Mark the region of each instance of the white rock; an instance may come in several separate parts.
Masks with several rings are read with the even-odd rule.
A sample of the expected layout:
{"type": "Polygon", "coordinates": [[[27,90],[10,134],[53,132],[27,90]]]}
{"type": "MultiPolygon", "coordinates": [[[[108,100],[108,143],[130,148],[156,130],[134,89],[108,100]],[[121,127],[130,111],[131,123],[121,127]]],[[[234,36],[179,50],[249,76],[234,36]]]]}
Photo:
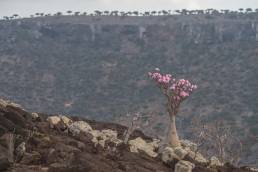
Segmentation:
{"type": "Polygon", "coordinates": [[[174,148],[170,147],[167,147],[163,150],[161,158],[163,162],[168,163],[169,163],[174,160],[180,160],[184,159],[184,158],[188,153],[187,151],[182,148],[182,147],[179,146],[174,148]]]}
{"type": "Polygon", "coordinates": [[[258,168],[251,167],[247,168],[249,167],[246,168],[253,172],[258,172],[258,168]]]}
{"type": "Polygon", "coordinates": [[[92,131],[92,128],[91,127],[87,122],[83,121],[77,121],[68,126],[68,130],[74,135],[80,134],[80,132],[88,133],[92,131]]]}
{"type": "Polygon", "coordinates": [[[69,118],[67,116],[61,115],[59,116],[63,123],[67,126],[70,126],[68,125],[72,124],[73,121],[69,118]]]}
{"type": "Polygon", "coordinates": [[[179,157],[179,160],[183,159],[188,153],[187,151],[180,146],[178,147],[172,148],[174,149],[174,153],[179,157]]]}
{"type": "Polygon", "coordinates": [[[19,108],[23,109],[22,108],[22,106],[18,104],[12,102],[8,100],[6,100],[0,99],[0,105],[4,107],[9,106],[7,105],[19,108]]]}
{"type": "Polygon", "coordinates": [[[57,116],[50,116],[52,117],[48,117],[47,120],[49,122],[50,128],[54,128],[54,126],[56,126],[61,120],[61,118],[57,116]]]}
{"type": "Polygon", "coordinates": [[[181,160],[189,153],[181,147],[177,147],[173,148],[169,147],[167,147],[163,150],[162,154],[162,158],[163,162],[168,163],[169,163],[175,159],[177,160],[181,160]]]}
{"type": "Polygon", "coordinates": [[[194,164],[188,161],[180,160],[175,166],[175,172],[192,172],[192,169],[196,166],[194,164]]]}
{"type": "Polygon", "coordinates": [[[189,149],[188,150],[186,149],[188,152],[188,156],[200,163],[208,163],[208,160],[207,159],[203,157],[203,155],[198,152],[194,152],[189,149]]]}
{"type": "Polygon", "coordinates": [[[118,133],[116,133],[118,132],[113,130],[107,129],[101,131],[102,135],[106,137],[107,138],[117,138],[118,133]]]}
{"type": "Polygon", "coordinates": [[[166,163],[169,163],[175,159],[180,159],[174,152],[173,148],[169,147],[167,147],[163,150],[162,155],[162,161],[166,163]]]}
{"type": "Polygon", "coordinates": [[[40,116],[36,113],[34,112],[32,113],[31,114],[31,115],[33,119],[36,119],[40,116]]]}
{"type": "Polygon", "coordinates": [[[158,139],[153,139],[153,142],[149,143],[151,145],[156,149],[160,148],[159,147],[160,140],[158,139]]]}
{"type": "Polygon", "coordinates": [[[197,151],[197,144],[192,142],[188,140],[180,140],[182,147],[184,147],[188,148],[192,151],[194,152],[197,151]]]}
{"type": "Polygon", "coordinates": [[[215,166],[213,167],[219,166],[223,166],[223,162],[222,164],[219,159],[215,156],[212,156],[210,159],[210,166],[215,166]]]}
{"type": "Polygon", "coordinates": [[[100,131],[98,130],[94,130],[90,131],[90,135],[91,133],[93,137],[92,141],[95,145],[95,147],[98,143],[99,144],[103,147],[105,147],[106,140],[107,141],[109,141],[115,143],[116,147],[119,143],[122,143],[122,140],[118,139],[117,140],[117,135],[118,135],[117,131],[109,130],[111,129],[107,129],[105,130],[100,131]]]}
{"type": "Polygon", "coordinates": [[[158,155],[155,151],[154,153],[155,147],[153,142],[149,143],[145,143],[147,142],[140,137],[137,138],[129,141],[130,151],[132,152],[139,153],[139,150],[143,151],[148,155],[152,157],[156,157],[158,155]]]}

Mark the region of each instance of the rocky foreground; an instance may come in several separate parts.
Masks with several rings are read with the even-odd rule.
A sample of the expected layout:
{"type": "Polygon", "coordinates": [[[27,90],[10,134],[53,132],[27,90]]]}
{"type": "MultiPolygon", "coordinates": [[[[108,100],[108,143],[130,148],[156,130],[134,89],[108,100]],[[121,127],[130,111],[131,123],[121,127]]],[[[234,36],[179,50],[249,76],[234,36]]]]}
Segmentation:
{"type": "Polygon", "coordinates": [[[182,140],[182,147],[173,148],[167,147],[160,151],[159,140],[148,137],[139,131],[134,131],[131,135],[127,143],[124,142],[124,134],[127,130],[126,127],[116,124],[91,121],[76,117],[71,117],[60,115],[49,116],[45,114],[27,112],[18,105],[4,100],[0,100],[0,172],[63,172],[120,172],[124,171],[133,172],[169,172],[173,171],[180,172],[214,172],[218,171],[225,172],[239,172],[256,171],[247,167],[237,168],[227,164],[222,164],[215,156],[209,160],[205,159],[201,154],[197,152],[197,148],[195,144],[187,140],[182,140]]]}

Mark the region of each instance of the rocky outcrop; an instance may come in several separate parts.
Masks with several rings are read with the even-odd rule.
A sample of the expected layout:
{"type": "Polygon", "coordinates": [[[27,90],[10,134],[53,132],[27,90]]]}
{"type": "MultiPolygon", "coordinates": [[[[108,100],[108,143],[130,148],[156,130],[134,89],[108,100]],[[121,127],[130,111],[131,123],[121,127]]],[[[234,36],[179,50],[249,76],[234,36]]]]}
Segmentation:
{"type": "Polygon", "coordinates": [[[91,130],[92,132],[92,129],[90,125],[86,122],[82,121],[77,121],[68,126],[68,129],[73,135],[77,135],[81,133],[81,132],[86,133],[90,132],[91,130]]]}
{"type": "Polygon", "coordinates": [[[148,143],[144,140],[141,138],[139,137],[133,140],[130,140],[129,143],[128,143],[130,147],[130,151],[132,152],[139,153],[139,151],[142,151],[151,157],[155,157],[159,154],[154,150],[157,150],[158,146],[158,145],[157,141],[155,141],[148,143]]]}
{"type": "Polygon", "coordinates": [[[192,169],[196,166],[194,164],[188,161],[180,160],[175,166],[175,172],[192,172],[192,169]]]}
{"type": "MultiPolygon", "coordinates": [[[[133,132],[127,145],[122,140],[123,134],[126,128],[117,124],[105,123],[100,123],[92,121],[80,119],[76,117],[72,118],[57,116],[52,118],[38,112],[37,120],[33,117],[34,115],[20,108],[7,103],[5,106],[1,106],[1,113],[0,127],[4,128],[3,132],[0,136],[0,171],[7,172],[75,172],[83,172],[87,171],[92,172],[111,172],[115,171],[120,172],[133,172],[137,171],[144,172],[170,172],[174,169],[177,172],[213,172],[209,167],[186,159],[189,153],[187,147],[190,150],[192,144],[187,144],[188,146],[172,148],[167,147],[163,155],[158,154],[159,140],[151,139],[144,135],[139,136],[139,133],[133,132]],[[10,151],[10,142],[7,136],[11,132],[14,137],[14,152],[10,151]],[[13,153],[15,166],[10,160],[9,157],[10,153],[13,153]],[[16,123],[17,119],[22,119],[24,124],[16,123]],[[65,124],[66,128],[65,130],[62,129],[59,123],[65,124]]],[[[247,170],[230,167],[220,166],[218,170],[230,172],[230,169],[234,169],[234,172],[247,172],[247,170]]],[[[212,168],[216,170],[219,167],[213,166],[212,168]]]]}

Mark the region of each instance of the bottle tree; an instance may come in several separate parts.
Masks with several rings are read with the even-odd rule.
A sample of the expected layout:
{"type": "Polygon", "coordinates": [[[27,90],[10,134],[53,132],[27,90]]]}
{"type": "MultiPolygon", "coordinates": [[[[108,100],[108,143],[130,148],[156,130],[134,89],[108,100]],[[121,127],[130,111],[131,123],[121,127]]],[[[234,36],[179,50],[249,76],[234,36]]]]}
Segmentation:
{"type": "Polygon", "coordinates": [[[176,122],[175,120],[179,110],[180,104],[190,96],[190,95],[197,87],[198,86],[194,85],[187,80],[183,79],[176,79],[170,74],[162,74],[158,68],[156,68],[154,72],[149,72],[148,74],[151,79],[155,81],[156,86],[161,90],[162,94],[166,97],[167,103],[166,105],[170,120],[170,123],[168,135],[168,142],[170,146],[175,147],[180,146],[180,143],[176,128],[176,122]]]}

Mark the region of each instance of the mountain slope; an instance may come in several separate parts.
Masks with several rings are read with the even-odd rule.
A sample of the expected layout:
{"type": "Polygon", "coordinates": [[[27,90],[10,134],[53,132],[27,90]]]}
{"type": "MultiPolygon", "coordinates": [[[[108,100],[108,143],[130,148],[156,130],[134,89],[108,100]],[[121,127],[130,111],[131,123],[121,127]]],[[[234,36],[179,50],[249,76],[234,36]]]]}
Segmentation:
{"type": "MultiPolygon", "coordinates": [[[[150,172],[157,171],[168,172],[173,169],[175,162],[171,162],[169,166],[163,163],[160,156],[154,158],[147,155],[145,152],[135,153],[130,152],[129,145],[122,143],[116,145],[110,140],[106,139],[103,147],[92,140],[92,135],[88,132],[73,133],[72,125],[79,121],[92,127],[96,133],[96,131],[102,132],[107,131],[117,132],[119,139],[122,139],[122,134],[127,128],[117,124],[96,122],[86,120],[89,124],[86,123],[84,119],[76,117],[68,122],[72,122],[67,126],[64,121],[60,121],[53,126],[47,115],[38,113],[30,113],[15,104],[1,100],[0,99],[0,148],[1,152],[0,157],[0,172],[7,172],[74,172],[113,172],[115,171],[120,172],[124,171],[131,172],[139,171],[144,172],[150,172]],[[12,159],[11,153],[13,149],[14,154],[12,159]],[[13,161],[16,163],[11,163],[13,161]]],[[[209,168],[205,165],[196,163],[193,172],[210,172],[214,171],[233,172],[253,172],[246,167],[240,168],[236,168],[230,165],[218,167],[209,168]]],[[[145,136],[139,131],[134,131],[129,139],[140,137],[149,142],[152,138],[145,136]]]]}
{"type": "Polygon", "coordinates": [[[146,73],[157,66],[165,72],[172,72],[175,76],[188,78],[199,86],[198,91],[184,103],[180,112],[179,127],[180,134],[184,135],[185,126],[189,126],[191,117],[198,116],[208,120],[221,119],[229,121],[237,132],[248,145],[245,158],[249,164],[258,162],[256,154],[258,150],[257,145],[251,138],[256,138],[258,133],[257,122],[258,102],[257,98],[258,50],[258,24],[256,16],[252,18],[241,17],[233,19],[223,15],[210,18],[203,15],[197,16],[188,16],[121,17],[107,16],[100,17],[82,16],[63,16],[5,21],[0,21],[0,66],[2,70],[0,77],[1,81],[0,85],[1,89],[0,96],[10,99],[22,104],[32,111],[38,110],[49,113],[64,113],[83,116],[101,120],[110,120],[120,118],[120,114],[139,111],[144,114],[157,114],[151,128],[156,131],[159,135],[164,134],[167,118],[163,106],[164,102],[159,93],[147,78],[146,73]]]}

